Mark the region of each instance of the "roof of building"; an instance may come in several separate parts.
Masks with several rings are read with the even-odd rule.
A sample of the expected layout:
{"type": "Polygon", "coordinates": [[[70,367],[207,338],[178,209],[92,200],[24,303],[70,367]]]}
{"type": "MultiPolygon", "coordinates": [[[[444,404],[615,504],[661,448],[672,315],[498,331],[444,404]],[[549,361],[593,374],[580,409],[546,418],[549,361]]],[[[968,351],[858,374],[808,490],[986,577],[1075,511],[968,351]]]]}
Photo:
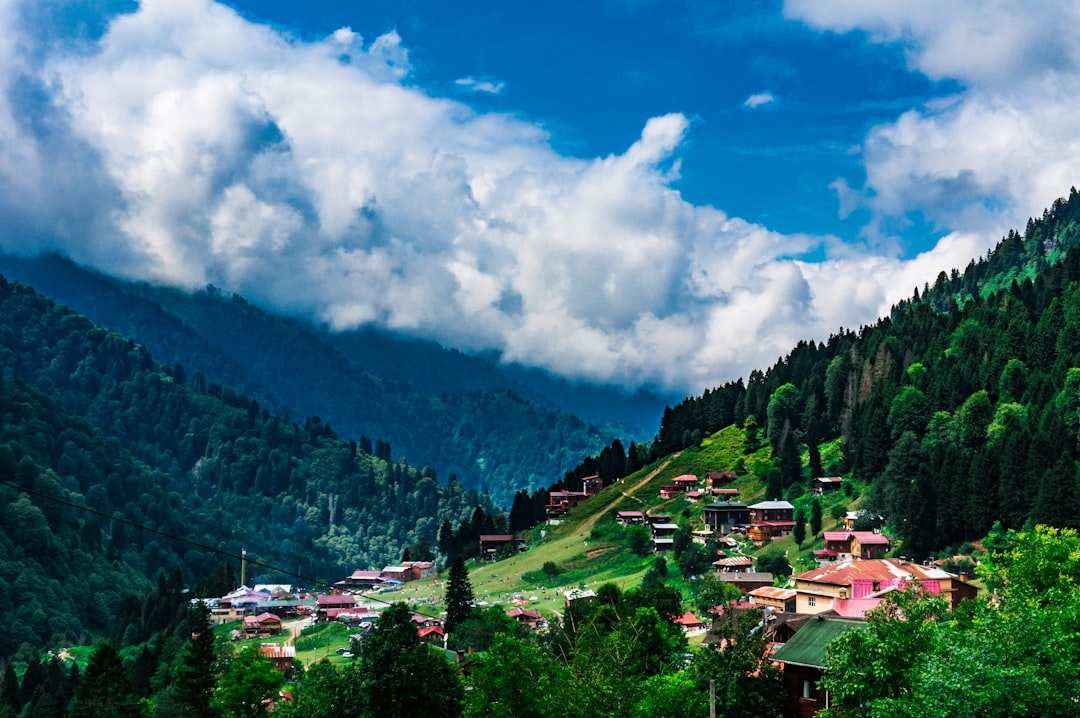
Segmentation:
{"type": "Polygon", "coordinates": [[[717,573],[715,577],[724,582],[738,583],[761,582],[772,583],[773,578],[773,574],[769,572],[731,572],[727,573],[717,573]]]}
{"type": "Polygon", "coordinates": [[[663,530],[676,530],[679,528],[677,524],[671,523],[655,523],[652,525],[654,529],[663,530]]]}
{"type": "Polygon", "coordinates": [[[714,561],[712,565],[724,567],[732,567],[753,565],[753,559],[748,556],[733,556],[714,561]]]}
{"type": "Polygon", "coordinates": [[[266,643],[260,645],[260,650],[265,657],[270,659],[277,658],[287,658],[291,659],[295,658],[296,649],[294,645],[282,645],[266,643]]]}
{"type": "Polygon", "coordinates": [[[851,630],[867,630],[865,621],[837,618],[815,617],[805,623],[789,641],[779,648],[773,656],[773,660],[784,663],[823,669],[826,647],[829,641],[851,630]]]}
{"type": "Polygon", "coordinates": [[[685,474],[676,477],[671,481],[681,483],[698,482],[697,476],[689,474],[685,474]]]}
{"type": "Polygon", "coordinates": [[[635,518],[643,518],[643,513],[639,511],[619,511],[615,514],[620,517],[635,518]]]}
{"type": "Polygon", "coordinates": [[[515,607],[506,612],[507,616],[514,618],[520,617],[537,621],[542,620],[542,615],[538,612],[526,609],[515,607]]]}
{"type": "Polygon", "coordinates": [[[891,559],[873,559],[871,560],[851,560],[834,565],[817,568],[794,576],[796,580],[809,581],[839,585],[850,585],[853,580],[863,578],[881,581],[886,580],[914,580],[919,581],[959,579],[954,575],[935,567],[891,559]]]}
{"type": "Polygon", "coordinates": [[[794,506],[790,502],[782,500],[774,500],[772,501],[764,501],[750,506],[749,508],[761,510],[766,509],[790,509],[794,510],[794,506]]]}
{"type": "Polygon", "coordinates": [[[796,597],[796,591],[793,589],[789,589],[771,586],[766,586],[749,591],[748,596],[767,598],[782,601],[787,601],[796,597]]]}
{"type": "Polygon", "coordinates": [[[356,601],[354,596],[347,594],[334,594],[330,595],[320,595],[316,597],[316,602],[319,607],[338,606],[353,606],[356,601]]]}
{"type": "Polygon", "coordinates": [[[842,477],[817,477],[813,479],[814,482],[823,483],[834,483],[838,484],[843,482],[842,477]]]}
{"type": "Polygon", "coordinates": [[[847,541],[852,537],[856,538],[861,545],[890,545],[889,539],[885,535],[871,531],[856,531],[845,530],[841,531],[828,531],[824,532],[824,537],[825,541],[834,541],[843,542],[847,541]]]}
{"type": "Polygon", "coordinates": [[[691,612],[683,612],[685,613],[673,620],[676,625],[687,626],[699,626],[703,623],[691,612]]]}

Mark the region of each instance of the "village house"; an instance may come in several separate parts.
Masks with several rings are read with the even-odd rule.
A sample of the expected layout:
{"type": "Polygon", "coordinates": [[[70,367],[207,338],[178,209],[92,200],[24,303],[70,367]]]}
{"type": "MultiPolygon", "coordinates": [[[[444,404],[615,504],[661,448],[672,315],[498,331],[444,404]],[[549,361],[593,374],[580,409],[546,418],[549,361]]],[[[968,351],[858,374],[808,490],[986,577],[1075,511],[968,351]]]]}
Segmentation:
{"type": "Polygon", "coordinates": [[[333,609],[350,609],[354,608],[356,601],[355,596],[346,594],[330,594],[316,596],[316,620],[321,622],[328,620],[327,611],[333,609]]]}
{"type": "Polygon", "coordinates": [[[501,549],[509,549],[515,551],[521,551],[524,547],[524,535],[520,534],[508,535],[482,535],[479,537],[480,545],[480,558],[483,560],[490,560],[495,558],[501,549]]]}
{"type": "Polygon", "coordinates": [[[746,594],[753,590],[763,587],[772,586],[773,582],[773,574],[770,572],[719,572],[715,574],[717,579],[723,582],[732,584],[739,589],[742,594],[746,594]]]}
{"type": "Polygon", "coordinates": [[[697,488],[699,482],[697,476],[686,474],[675,477],[671,482],[685,492],[697,488]]]}
{"type": "MultiPolygon", "coordinates": [[[[824,552],[821,558],[844,561],[854,558],[865,559],[874,559],[883,558],[891,547],[889,540],[885,535],[871,531],[846,531],[824,531],[824,552]]],[[[819,552],[815,551],[815,558],[819,552]]]]}
{"type": "Polygon", "coordinates": [[[672,514],[654,514],[650,513],[645,516],[646,523],[647,523],[651,526],[657,524],[672,523],[672,514]]]}
{"type": "Polygon", "coordinates": [[[565,515],[568,511],[575,507],[588,496],[584,492],[562,491],[551,491],[549,494],[549,501],[545,511],[549,517],[556,517],[565,515]]]}
{"type": "Polygon", "coordinates": [[[507,616],[530,628],[535,630],[540,628],[544,622],[542,615],[536,611],[515,607],[506,612],[507,616]]]}
{"type": "Polygon", "coordinates": [[[699,490],[694,490],[688,491],[684,494],[685,499],[690,502],[696,502],[702,499],[704,495],[704,492],[699,490]]]}
{"type": "Polygon", "coordinates": [[[789,535],[794,527],[794,507],[790,502],[779,500],[760,502],[749,507],[749,522],[750,526],[747,532],[747,537],[759,546],[772,540],[789,535]]]}
{"type": "Polygon", "coordinates": [[[766,586],[748,592],[748,597],[752,605],[762,607],[770,607],[779,612],[794,612],[796,607],[796,590],[771,586],[766,586]]]}
{"type": "Polygon", "coordinates": [[[672,484],[663,486],[660,488],[659,493],[660,498],[665,500],[674,498],[682,493],[682,489],[676,485],[672,484]]]}
{"type": "Polygon", "coordinates": [[[674,539],[669,536],[663,536],[661,537],[655,537],[652,539],[653,543],[653,549],[655,553],[660,553],[673,550],[674,546],[674,539]]]}
{"type": "Polygon", "coordinates": [[[736,473],[728,471],[729,472],[708,472],[705,478],[706,488],[711,489],[718,489],[727,485],[739,478],[736,473]]]}
{"type": "Polygon", "coordinates": [[[296,647],[292,645],[260,644],[260,651],[265,658],[269,659],[275,669],[280,672],[285,676],[286,681],[292,680],[296,647]]]}
{"type": "Polygon", "coordinates": [[[747,556],[733,556],[719,559],[712,564],[715,568],[716,573],[742,573],[753,572],[753,561],[751,557],[747,556]]]}
{"type": "Polygon", "coordinates": [[[282,622],[279,617],[269,612],[265,612],[255,616],[246,616],[243,620],[243,627],[244,633],[247,638],[261,638],[268,637],[280,634],[282,629],[282,622]]]}
{"type": "Polygon", "coordinates": [[[584,601],[590,604],[596,596],[595,592],[589,589],[572,588],[565,591],[564,596],[566,605],[568,608],[573,601],[584,601]]]}
{"type": "Polygon", "coordinates": [[[445,639],[445,629],[441,626],[436,625],[420,628],[418,631],[419,638],[423,642],[442,645],[445,639]]]}
{"type": "Polygon", "coordinates": [[[812,480],[811,489],[811,493],[819,496],[834,492],[841,488],[843,479],[840,477],[817,477],[812,480]]]}
{"type": "Polygon", "coordinates": [[[715,498],[720,498],[724,500],[730,500],[737,499],[739,495],[739,490],[734,488],[712,488],[708,489],[715,498]]]}
{"type": "Polygon", "coordinates": [[[743,503],[737,502],[720,502],[709,504],[704,507],[703,514],[705,525],[714,531],[722,535],[729,533],[737,526],[743,526],[749,524],[750,512],[749,507],[743,503]]]}
{"type": "Polygon", "coordinates": [[[783,714],[787,718],[809,718],[829,706],[829,697],[818,685],[824,673],[826,645],[836,637],[851,630],[866,630],[866,624],[862,621],[818,616],[809,621],[773,654],[773,660],[783,665],[783,679],[786,693],[783,714]]]}
{"type": "Polygon", "coordinates": [[[962,600],[975,598],[978,589],[959,577],[933,566],[925,566],[900,559],[875,559],[870,560],[854,560],[819,568],[795,575],[796,612],[807,614],[817,614],[832,610],[845,610],[845,614],[853,613],[852,605],[864,611],[880,602],[881,593],[916,583],[932,594],[946,597],[954,609],[962,600]],[[848,605],[846,611],[843,602],[854,600],[858,603],[848,605]]]}
{"type": "Polygon", "coordinates": [[[343,589],[350,589],[360,591],[369,591],[379,586],[383,581],[380,571],[355,571],[347,578],[335,583],[335,586],[339,586],[343,589]]]}
{"type": "Polygon", "coordinates": [[[616,523],[623,526],[644,524],[645,521],[643,513],[639,511],[616,511],[616,523]]]}
{"type": "Polygon", "coordinates": [[[600,493],[603,488],[603,482],[599,476],[600,475],[593,475],[582,479],[583,493],[587,496],[593,496],[600,493]]]}
{"type": "Polygon", "coordinates": [[[672,622],[681,628],[686,633],[699,632],[705,628],[705,624],[691,612],[685,612],[680,616],[676,617],[672,622]]]}

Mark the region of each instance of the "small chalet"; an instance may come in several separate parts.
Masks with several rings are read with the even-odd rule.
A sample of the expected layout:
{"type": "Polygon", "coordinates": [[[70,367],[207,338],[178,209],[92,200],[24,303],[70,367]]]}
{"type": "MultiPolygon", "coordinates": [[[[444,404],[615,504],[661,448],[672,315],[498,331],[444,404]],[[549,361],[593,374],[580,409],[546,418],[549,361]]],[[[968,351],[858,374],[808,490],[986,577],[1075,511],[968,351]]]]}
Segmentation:
{"type": "Polygon", "coordinates": [[[653,537],[664,537],[673,536],[678,530],[678,525],[674,523],[654,523],[651,527],[653,537]]]}
{"type": "Polygon", "coordinates": [[[516,534],[514,535],[480,535],[480,557],[483,559],[493,559],[499,551],[505,547],[510,547],[515,551],[519,551],[523,549],[524,545],[524,534],[516,534]]]}
{"type": "Polygon", "coordinates": [[[773,582],[773,574],[769,572],[720,572],[715,574],[717,579],[723,582],[732,584],[739,589],[741,593],[746,594],[753,590],[768,586],[772,586],[773,582]]]}
{"type": "Polygon", "coordinates": [[[812,480],[811,488],[811,492],[816,495],[822,495],[834,492],[841,488],[843,479],[840,477],[817,477],[812,480]]]}
{"type": "Polygon", "coordinates": [[[282,622],[279,617],[271,613],[262,613],[256,616],[248,616],[244,618],[243,623],[244,633],[247,638],[259,638],[273,636],[281,633],[282,627],[282,622]]]}
{"type": "Polygon", "coordinates": [[[872,531],[825,531],[824,536],[824,552],[835,554],[836,559],[843,561],[854,558],[867,559],[883,558],[890,548],[890,542],[886,536],[872,531]]]}
{"type": "Polygon", "coordinates": [[[857,610],[863,612],[879,602],[884,592],[917,583],[933,595],[941,595],[949,599],[952,608],[956,608],[962,600],[975,598],[978,589],[957,576],[932,566],[925,566],[900,559],[874,559],[869,560],[854,560],[822,567],[793,576],[797,595],[796,612],[807,614],[816,614],[840,608],[836,601],[857,601],[846,606],[845,613],[850,615],[857,610]]]}
{"type": "Polygon", "coordinates": [[[734,488],[713,488],[709,490],[713,496],[726,500],[738,499],[739,494],[739,490],[734,488]]]}
{"type": "Polygon", "coordinates": [[[650,514],[645,515],[645,521],[650,525],[654,525],[660,523],[671,523],[672,519],[672,514],[650,514]]]}
{"type": "Polygon", "coordinates": [[[219,603],[219,607],[226,608],[243,609],[248,610],[256,608],[259,603],[266,601],[270,599],[270,593],[267,591],[257,591],[242,585],[241,587],[221,598],[219,603]]]}
{"type": "Polygon", "coordinates": [[[653,540],[654,553],[660,553],[673,550],[674,546],[674,539],[670,537],[654,537],[653,540]]]}
{"type": "Polygon", "coordinates": [[[543,622],[543,618],[539,612],[516,607],[506,611],[507,616],[533,629],[538,629],[543,622]]]}
{"type": "Polygon", "coordinates": [[[683,631],[687,633],[699,631],[705,628],[704,623],[697,618],[692,612],[686,612],[680,616],[676,617],[673,621],[674,624],[682,628],[683,631]]]}
{"type": "Polygon", "coordinates": [[[593,496],[600,493],[603,488],[603,480],[597,475],[582,478],[583,492],[586,496],[593,496]]]}
{"type": "Polygon", "coordinates": [[[564,598],[567,606],[569,606],[572,602],[581,600],[590,603],[595,599],[596,595],[594,591],[587,589],[572,588],[565,591],[564,598]]]}
{"type": "Polygon", "coordinates": [[[295,646],[291,645],[263,644],[259,646],[262,655],[270,660],[274,668],[283,674],[287,681],[292,679],[293,667],[295,656],[295,646]]]}
{"type": "Polygon", "coordinates": [[[344,594],[332,594],[328,595],[320,595],[316,597],[316,616],[318,621],[323,621],[328,620],[327,611],[333,609],[351,609],[355,607],[356,601],[355,596],[344,594]]]}
{"type": "Polygon", "coordinates": [[[659,495],[661,499],[673,499],[684,491],[675,484],[668,485],[662,486],[659,491],[659,495]]]}
{"type": "Polygon", "coordinates": [[[865,622],[846,619],[817,617],[807,622],[784,644],[773,654],[773,660],[783,665],[784,682],[786,697],[783,712],[785,718],[808,718],[829,706],[829,696],[817,686],[824,672],[826,645],[834,638],[851,630],[866,630],[865,622]]]}
{"type": "Polygon", "coordinates": [[[639,525],[644,523],[644,516],[642,512],[636,511],[618,511],[616,514],[616,521],[620,526],[639,525]]]}
{"type": "Polygon", "coordinates": [[[696,529],[692,531],[692,542],[696,544],[706,546],[717,538],[717,535],[710,529],[706,528],[704,529],[696,529]]]}
{"type": "Polygon", "coordinates": [[[716,573],[740,573],[753,572],[753,561],[751,557],[747,556],[733,556],[731,557],[723,558],[716,561],[712,564],[715,568],[716,573]]]}
{"type": "Polygon", "coordinates": [[[420,628],[418,632],[420,640],[424,642],[442,645],[445,638],[445,631],[443,627],[438,625],[420,628]]]}
{"type": "Polygon", "coordinates": [[[730,472],[708,472],[705,479],[707,488],[712,489],[717,489],[727,485],[734,481],[738,478],[737,473],[728,471],[730,472]]]}
{"type": "Polygon", "coordinates": [[[757,588],[747,593],[752,605],[763,607],[773,607],[776,611],[794,613],[796,605],[796,591],[792,589],[781,588],[772,586],[757,588]]]}
{"type": "Polygon", "coordinates": [[[691,491],[687,491],[684,495],[687,501],[696,502],[702,499],[704,495],[704,492],[699,490],[693,490],[691,491]]]}
{"type": "Polygon", "coordinates": [[[336,583],[335,585],[347,589],[354,589],[360,591],[367,591],[372,589],[381,584],[383,580],[380,571],[354,571],[350,576],[343,580],[336,583]]]}
{"type": "Polygon", "coordinates": [[[749,520],[750,528],[747,533],[748,538],[759,545],[790,534],[794,527],[794,506],[786,501],[764,501],[749,507],[749,520]]]}
{"type": "Polygon", "coordinates": [[[416,562],[404,562],[400,565],[410,569],[410,575],[414,577],[410,580],[422,580],[434,577],[436,574],[436,567],[434,562],[426,561],[418,561],[416,562]]]}
{"type": "Polygon", "coordinates": [[[586,492],[560,491],[551,491],[549,494],[549,502],[546,508],[546,512],[549,517],[555,517],[564,515],[587,497],[586,492]]]}
{"type": "Polygon", "coordinates": [[[672,481],[672,483],[683,491],[687,491],[697,487],[698,485],[698,480],[696,476],[688,474],[675,477],[672,481]]]}
{"type": "Polygon", "coordinates": [[[745,504],[737,502],[721,502],[705,505],[703,515],[705,524],[712,530],[721,534],[730,533],[735,526],[741,526],[749,523],[750,511],[745,504]]]}

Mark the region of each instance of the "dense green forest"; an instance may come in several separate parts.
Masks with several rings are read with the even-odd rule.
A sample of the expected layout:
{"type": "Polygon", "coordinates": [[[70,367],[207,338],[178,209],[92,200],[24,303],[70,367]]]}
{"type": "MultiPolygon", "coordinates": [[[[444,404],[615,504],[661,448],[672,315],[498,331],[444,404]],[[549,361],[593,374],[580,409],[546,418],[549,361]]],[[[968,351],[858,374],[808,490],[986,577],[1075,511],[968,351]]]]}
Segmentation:
{"type": "MultiPolygon", "coordinates": [[[[810,478],[837,472],[871,482],[867,507],[884,515],[903,542],[905,554],[921,558],[985,536],[996,522],[1009,529],[1037,522],[1063,527],[1080,525],[1080,249],[1080,195],[1074,190],[1029,224],[1023,235],[1011,231],[987,257],[972,261],[964,271],[941,272],[932,286],[928,284],[874,325],[838,332],[824,342],[804,341],[769,369],[709,390],[665,410],[660,429],[647,451],[649,461],[700,442],[703,437],[732,424],[745,427],[750,447],[769,442],[774,462],[761,476],[771,496],[797,497],[807,490],[810,478]],[[822,464],[821,447],[838,448],[828,466],[822,464]]],[[[564,486],[593,471],[598,461],[593,457],[565,475],[564,486]]]]}
{"type": "Polygon", "coordinates": [[[0,255],[0,271],[149,348],[159,363],[183,365],[187,370],[247,395],[278,416],[319,416],[333,425],[342,438],[383,440],[394,448],[394,461],[404,456],[414,464],[428,463],[508,505],[515,489],[544,487],[615,436],[645,437],[655,429],[664,400],[643,392],[630,397],[613,388],[575,386],[537,372],[509,367],[423,341],[404,339],[371,329],[333,333],[268,313],[235,295],[227,295],[211,287],[195,293],[116,280],[97,275],[58,257],[19,258],[0,255]]]}
{"type": "MultiPolygon", "coordinates": [[[[419,469],[392,459],[387,442],[340,441],[331,425],[313,416],[300,425],[281,420],[252,399],[181,368],[156,365],[147,349],[34,292],[30,287],[0,279],[0,499],[5,507],[0,540],[0,609],[10,620],[0,640],[0,656],[36,649],[59,640],[80,642],[110,626],[122,599],[159,571],[179,571],[184,585],[193,585],[218,569],[220,549],[234,556],[244,547],[251,559],[312,580],[338,580],[345,572],[399,561],[402,549],[423,539],[434,545],[441,523],[496,513],[490,499],[450,477],[444,483],[428,464],[419,469]]],[[[264,569],[263,580],[288,580],[264,569]]]]}

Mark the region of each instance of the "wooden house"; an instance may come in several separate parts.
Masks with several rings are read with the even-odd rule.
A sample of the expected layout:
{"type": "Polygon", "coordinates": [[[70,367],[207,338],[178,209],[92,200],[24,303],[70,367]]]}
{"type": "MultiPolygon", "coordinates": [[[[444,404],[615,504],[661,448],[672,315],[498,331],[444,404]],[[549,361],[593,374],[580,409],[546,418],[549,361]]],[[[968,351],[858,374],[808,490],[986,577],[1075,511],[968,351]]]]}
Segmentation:
{"type": "Polygon", "coordinates": [[[831,640],[851,630],[866,630],[866,622],[846,619],[817,617],[805,623],[785,644],[777,649],[772,659],[781,664],[784,670],[785,701],[783,711],[784,718],[809,718],[829,706],[829,696],[818,686],[824,671],[826,646],[831,640]]]}

